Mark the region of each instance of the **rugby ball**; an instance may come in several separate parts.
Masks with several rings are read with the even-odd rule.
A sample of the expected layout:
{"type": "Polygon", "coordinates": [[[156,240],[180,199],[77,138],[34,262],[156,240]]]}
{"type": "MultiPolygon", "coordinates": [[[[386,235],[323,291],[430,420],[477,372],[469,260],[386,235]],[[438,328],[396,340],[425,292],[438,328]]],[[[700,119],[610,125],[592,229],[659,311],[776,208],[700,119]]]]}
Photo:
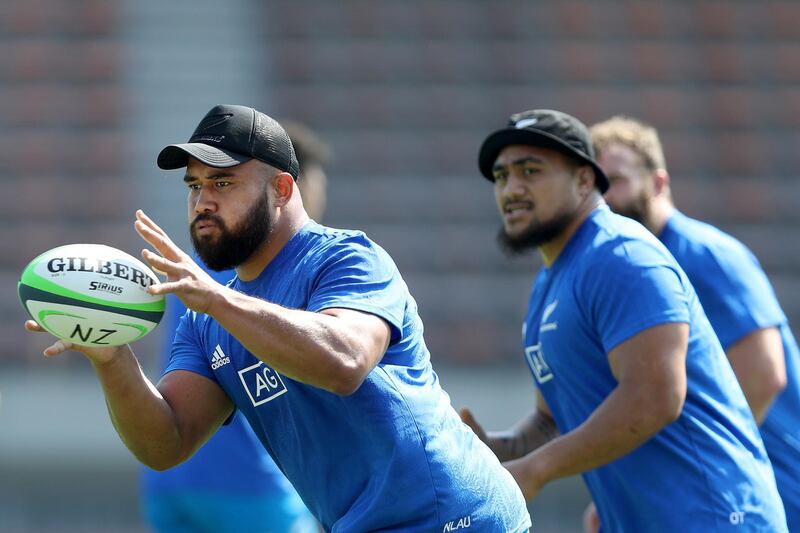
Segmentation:
{"type": "Polygon", "coordinates": [[[18,292],[22,305],[31,317],[46,330],[59,338],[82,345],[95,346],[118,346],[138,340],[154,329],[162,318],[165,306],[164,295],[150,295],[146,288],[160,282],[151,269],[139,260],[120,250],[100,244],[73,244],[55,248],[40,255],[31,261],[24,270],[18,285],[18,292]]]}

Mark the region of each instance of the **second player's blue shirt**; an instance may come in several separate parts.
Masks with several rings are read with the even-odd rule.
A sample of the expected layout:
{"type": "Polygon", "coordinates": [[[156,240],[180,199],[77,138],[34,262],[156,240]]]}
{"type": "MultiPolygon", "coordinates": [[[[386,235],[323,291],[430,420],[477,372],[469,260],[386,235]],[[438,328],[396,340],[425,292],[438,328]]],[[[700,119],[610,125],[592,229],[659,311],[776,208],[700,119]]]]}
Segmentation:
{"type": "Polygon", "coordinates": [[[583,475],[596,505],[604,531],[662,532],[667,531],[734,531],[786,531],[785,519],[771,467],[757,429],[736,378],[686,276],[662,244],[639,223],[613,214],[604,206],[594,210],[575,233],[551,267],[542,270],[535,281],[523,330],[526,360],[562,434],[582,424],[617,387],[608,362],[608,352],[641,331],[663,323],[690,323],[689,347],[686,359],[687,393],[681,416],[628,455],[583,475]]]}
{"type": "Polygon", "coordinates": [[[264,446],[326,530],[341,532],[392,531],[456,531],[519,532],[531,525],[524,499],[514,481],[492,453],[458,417],[432,369],[422,335],[422,326],[415,303],[389,255],[361,233],[329,229],[310,221],[296,234],[253,282],[233,281],[233,289],[290,308],[318,311],[328,308],[348,308],[374,314],[385,320],[391,329],[391,344],[381,360],[352,395],[342,396],[284,377],[248,352],[240,343],[208,316],[189,312],[179,326],[168,371],[179,369],[197,372],[217,382],[247,418],[264,446]]]}
{"type": "Polygon", "coordinates": [[[675,210],[671,216],[659,237],[684,270],[694,287],[711,324],[725,350],[744,337],[758,329],[777,327],[781,334],[786,366],[787,386],[775,400],[760,428],[765,446],[774,468],[778,487],[785,507],[790,531],[800,531],[800,351],[770,282],[757,259],[740,241],[712,226],[690,218],[675,210]]]}

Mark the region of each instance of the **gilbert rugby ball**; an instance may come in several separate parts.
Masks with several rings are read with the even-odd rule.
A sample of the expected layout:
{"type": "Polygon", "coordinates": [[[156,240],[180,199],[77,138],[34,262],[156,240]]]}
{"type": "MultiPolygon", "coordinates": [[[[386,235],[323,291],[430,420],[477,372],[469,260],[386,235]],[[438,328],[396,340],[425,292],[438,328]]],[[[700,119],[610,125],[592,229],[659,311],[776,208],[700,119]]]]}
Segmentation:
{"type": "Polygon", "coordinates": [[[18,285],[18,293],[23,306],[32,318],[46,330],[59,338],[82,345],[95,346],[118,346],[140,339],[155,328],[163,315],[165,304],[164,295],[150,295],[146,290],[149,286],[160,282],[152,270],[139,260],[120,250],[100,244],[73,244],[55,248],[36,257],[24,270],[18,285]]]}

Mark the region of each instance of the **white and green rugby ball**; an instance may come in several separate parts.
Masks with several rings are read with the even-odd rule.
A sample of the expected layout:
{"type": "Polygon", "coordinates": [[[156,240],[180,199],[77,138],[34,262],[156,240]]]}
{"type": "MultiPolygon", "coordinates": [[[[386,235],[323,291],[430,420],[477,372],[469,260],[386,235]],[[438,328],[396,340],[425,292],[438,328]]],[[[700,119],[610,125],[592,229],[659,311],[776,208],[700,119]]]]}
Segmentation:
{"type": "Polygon", "coordinates": [[[18,293],[23,306],[33,319],[49,332],[59,338],[82,345],[95,346],[118,346],[140,339],[155,328],[163,316],[165,300],[163,295],[150,295],[146,288],[160,282],[151,269],[139,260],[120,250],[100,244],[73,244],[55,248],[36,257],[24,270],[18,285],[18,293]]]}

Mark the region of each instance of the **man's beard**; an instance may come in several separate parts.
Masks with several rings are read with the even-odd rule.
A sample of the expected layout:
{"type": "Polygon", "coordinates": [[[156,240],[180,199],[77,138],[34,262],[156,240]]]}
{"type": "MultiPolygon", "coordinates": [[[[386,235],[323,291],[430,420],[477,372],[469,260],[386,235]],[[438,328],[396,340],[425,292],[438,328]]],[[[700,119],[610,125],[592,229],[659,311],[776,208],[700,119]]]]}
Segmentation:
{"type": "Polygon", "coordinates": [[[645,192],[644,191],[625,206],[610,206],[613,212],[632,219],[647,227],[647,222],[649,218],[649,199],[645,192]]]}
{"type": "Polygon", "coordinates": [[[208,214],[201,214],[197,216],[190,226],[190,234],[193,246],[198,255],[210,270],[219,271],[227,270],[237,267],[251,257],[256,250],[268,240],[273,228],[270,217],[268,196],[264,190],[238,225],[232,229],[228,229],[223,220],[219,216],[208,214]],[[196,236],[195,226],[201,221],[212,221],[218,226],[218,235],[196,236]]]}
{"type": "Polygon", "coordinates": [[[501,226],[497,236],[498,243],[505,254],[509,256],[514,256],[521,255],[544,244],[553,240],[563,232],[575,216],[574,212],[563,212],[551,220],[545,223],[529,225],[522,234],[514,237],[510,236],[506,233],[505,228],[501,226]]]}

